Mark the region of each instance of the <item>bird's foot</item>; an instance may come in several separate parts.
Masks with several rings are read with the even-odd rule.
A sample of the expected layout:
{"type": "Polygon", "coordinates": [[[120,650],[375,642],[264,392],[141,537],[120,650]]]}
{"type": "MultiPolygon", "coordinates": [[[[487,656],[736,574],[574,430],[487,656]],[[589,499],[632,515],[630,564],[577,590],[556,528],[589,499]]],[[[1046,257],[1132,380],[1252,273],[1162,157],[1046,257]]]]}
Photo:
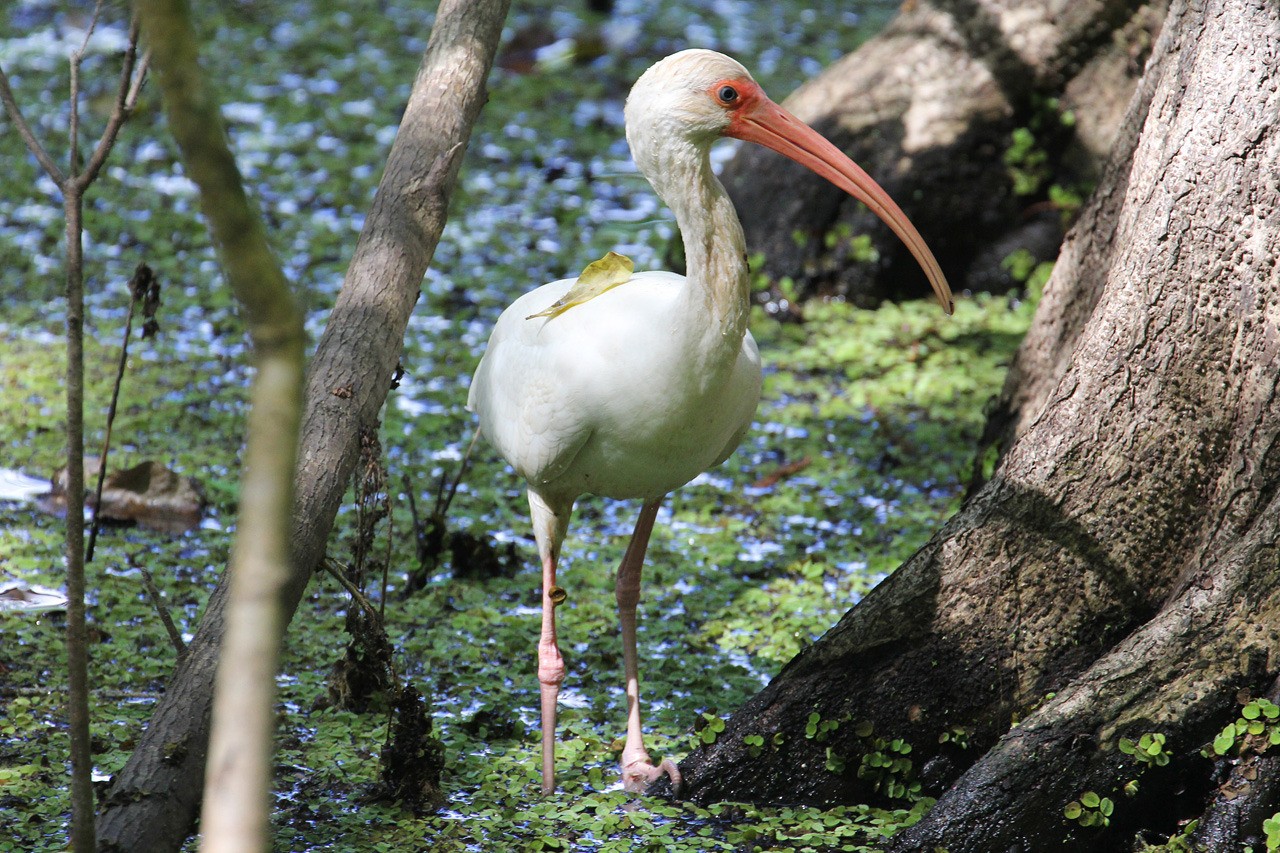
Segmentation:
{"type": "Polygon", "coordinates": [[[625,790],[631,793],[643,793],[654,782],[664,774],[670,778],[674,794],[679,796],[682,784],[682,777],[678,768],[674,762],[665,757],[656,767],[646,755],[624,764],[621,768],[622,785],[625,790]]]}

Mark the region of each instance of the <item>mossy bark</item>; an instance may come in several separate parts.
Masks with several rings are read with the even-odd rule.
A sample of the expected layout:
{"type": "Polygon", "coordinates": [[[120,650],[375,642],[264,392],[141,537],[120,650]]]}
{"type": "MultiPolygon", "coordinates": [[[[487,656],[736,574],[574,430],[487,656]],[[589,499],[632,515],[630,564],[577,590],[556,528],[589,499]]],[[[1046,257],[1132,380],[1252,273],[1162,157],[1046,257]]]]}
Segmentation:
{"type": "Polygon", "coordinates": [[[1020,354],[1021,380],[1048,388],[1024,399],[1024,423],[993,476],[936,536],[732,717],[716,744],[681,765],[694,798],[856,803],[876,794],[874,774],[856,772],[878,737],[903,738],[914,746],[912,777],[940,799],[932,813],[889,845],[894,851],[1128,850],[1139,827],[1164,835],[1203,811],[1217,788],[1214,764],[1199,752],[1237,712],[1240,692],[1262,696],[1280,673],[1280,312],[1280,183],[1280,10],[1270,3],[1177,0],[1173,6],[1104,175],[1049,282],[1034,331],[1020,354]],[[1118,739],[1145,732],[1165,733],[1172,762],[1151,769],[1117,750],[1118,739]],[[1117,808],[1107,828],[1085,827],[1064,817],[1064,807],[1088,790],[1113,799],[1117,808]],[[741,739],[751,733],[782,734],[778,747],[752,758],[741,739]],[[813,712],[840,725],[823,740],[805,736],[805,722],[813,712]],[[1064,333],[1063,305],[1076,305],[1078,330],[1064,333]],[[959,730],[968,742],[964,749],[942,734],[959,730]],[[1139,779],[1136,796],[1121,793],[1131,779],[1139,779]]]}

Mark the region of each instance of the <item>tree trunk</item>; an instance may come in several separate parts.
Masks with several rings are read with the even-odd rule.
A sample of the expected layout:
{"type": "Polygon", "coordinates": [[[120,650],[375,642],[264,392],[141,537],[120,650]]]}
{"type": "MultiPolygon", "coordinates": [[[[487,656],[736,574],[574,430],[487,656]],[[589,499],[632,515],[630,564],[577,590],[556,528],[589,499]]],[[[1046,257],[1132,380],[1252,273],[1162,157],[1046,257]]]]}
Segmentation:
{"type": "MultiPolygon", "coordinates": [[[[283,591],[286,621],[291,618],[318,563],[357,458],[360,429],[375,427],[401,352],[404,332],[423,276],[437,245],[467,138],[485,98],[484,90],[509,0],[443,0],[386,168],[342,288],[308,372],[297,474],[291,574],[283,591]]],[[[203,783],[215,669],[222,639],[227,590],[225,574],[127,766],[116,776],[98,820],[99,850],[156,851],[177,850],[194,825],[203,783]]]]}
{"type": "Polygon", "coordinates": [[[305,343],[302,313],[269,243],[261,215],[250,202],[227,140],[216,91],[199,66],[199,44],[184,0],[137,0],[136,6],[157,72],[168,124],[181,153],[184,171],[198,187],[202,206],[226,279],[242,308],[252,342],[254,374],[251,386],[235,539],[228,571],[230,600],[214,699],[202,815],[202,853],[259,853],[268,849],[272,771],[276,723],[275,690],[286,617],[281,592],[290,574],[290,537],[301,410],[305,343]]]}
{"type": "MultiPolygon", "coordinates": [[[[1062,239],[1064,212],[1048,188],[1088,188],[1097,180],[1166,9],[1168,0],[1087,0],[1065,4],[1049,0],[923,0],[910,4],[882,33],[795,92],[785,104],[860,163],[896,198],[929,242],[949,278],[962,289],[1003,290],[1016,284],[1001,262],[1019,248],[1041,260],[1052,260],[1062,239]],[[1030,149],[1005,161],[1016,128],[1035,142],[1030,149]]],[[[840,295],[864,304],[928,292],[928,286],[913,259],[892,233],[861,205],[806,171],[768,152],[743,145],[722,176],[741,215],[748,243],[764,253],[764,270],[774,279],[792,277],[801,295],[840,295]],[[877,258],[870,261],[850,238],[868,234],[877,258]]]]}
{"type": "MultiPolygon", "coordinates": [[[[934,538],[736,714],[714,744],[681,765],[694,798],[853,803],[915,779],[941,798],[925,819],[893,840],[890,851],[980,852],[1129,849],[1137,828],[1168,834],[1204,810],[1217,785],[1214,764],[1199,751],[1239,714],[1238,695],[1263,695],[1278,677],[1280,626],[1280,269],[1280,121],[1280,9],[1264,0],[1176,0],[1118,138],[1115,154],[1054,271],[1012,383],[1040,384],[1023,404],[1023,427],[993,477],[934,538]],[[1143,733],[1163,733],[1171,763],[1151,766],[1117,749],[1122,736],[1137,741],[1143,733]],[[1085,826],[1065,810],[1089,790],[1116,803],[1108,826],[1085,826]],[[867,755],[893,748],[875,739],[901,738],[913,746],[911,772],[859,765],[867,755]],[[741,738],[781,733],[777,748],[752,759],[741,738]],[[805,733],[813,712],[839,725],[823,739],[805,733]]],[[[1236,842],[1261,827],[1240,827],[1236,842]]]]}

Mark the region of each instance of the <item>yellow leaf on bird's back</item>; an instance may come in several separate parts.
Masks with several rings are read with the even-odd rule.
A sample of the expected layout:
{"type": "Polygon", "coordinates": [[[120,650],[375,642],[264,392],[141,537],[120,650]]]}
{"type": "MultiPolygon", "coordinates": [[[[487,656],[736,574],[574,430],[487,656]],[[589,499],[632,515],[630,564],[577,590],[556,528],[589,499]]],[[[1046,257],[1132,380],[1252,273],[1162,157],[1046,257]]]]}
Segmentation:
{"type": "Polygon", "coordinates": [[[543,311],[528,315],[525,319],[532,319],[540,317],[554,318],[575,306],[588,301],[610,289],[629,280],[634,270],[634,262],[626,256],[610,251],[606,256],[589,264],[583,271],[567,293],[543,311]]]}

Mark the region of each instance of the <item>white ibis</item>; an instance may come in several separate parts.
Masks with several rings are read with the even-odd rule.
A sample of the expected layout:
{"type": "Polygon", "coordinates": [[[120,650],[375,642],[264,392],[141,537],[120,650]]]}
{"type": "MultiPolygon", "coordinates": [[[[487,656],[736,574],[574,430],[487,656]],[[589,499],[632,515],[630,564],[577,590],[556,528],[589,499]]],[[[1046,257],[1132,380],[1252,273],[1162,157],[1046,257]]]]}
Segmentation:
{"type": "Polygon", "coordinates": [[[709,146],[724,136],[762,144],[800,163],[867,205],[904,241],[924,269],[944,310],[952,311],[951,289],[928,247],[902,211],[868,175],[827,140],[770,100],[741,64],[711,50],[685,50],[655,63],[634,85],[625,106],[626,136],[639,169],[674,213],[686,249],[687,277],[669,272],[637,272],[626,282],[554,316],[544,312],[571,289],[574,278],[549,283],[520,297],[499,317],[471,384],[468,408],[479,416],[480,430],[525,481],[542,569],[542,624],[537,650],[541,700],[543,793],[555,790],[554,750],[557,697],[566,669],[556,640],[555,611],[566,595],[556,584],[557,563],[575,501],[584,494],[642,501],[638,522],[615,577],[624,655],[628,720],[620,771],[625,789],[638,792],[665,773],[679,786],[679,771],[668,758],[655,768],[643,745],[639,701],[635,614],[642,565],[654,520],[664,496],[730,456],[751,423],[762,385],[758,347],[747,330],[750,292],[744,237],[732,203],[709,165],[709,146]]]}

